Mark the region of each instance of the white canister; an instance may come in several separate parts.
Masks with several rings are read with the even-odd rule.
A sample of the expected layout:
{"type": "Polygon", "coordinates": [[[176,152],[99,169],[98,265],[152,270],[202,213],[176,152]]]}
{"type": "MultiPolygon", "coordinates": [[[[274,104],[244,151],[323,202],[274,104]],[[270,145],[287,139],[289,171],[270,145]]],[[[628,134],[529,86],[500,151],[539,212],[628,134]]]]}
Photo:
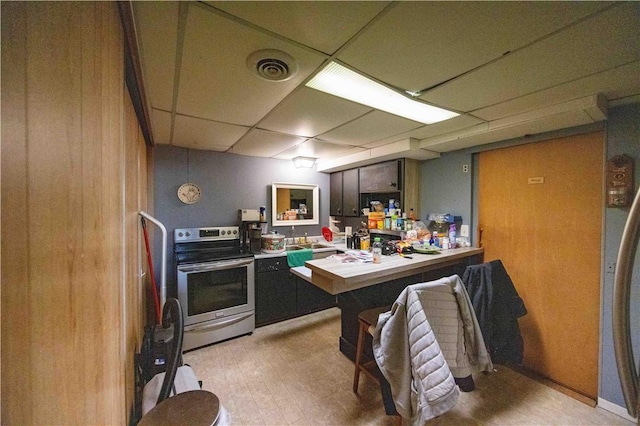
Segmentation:
{"type": "Polygon", "coordinates": [[[441,248],[444,249],[449,249],[450,247],[450,241],[448,237],[443,237],[441,240],[441,248]]]}
{"type": "Polygon", "coordinates": [[[285,251],[285,239],[284,235],[272,233],[270,234],[262,235],[261,239],[262,251],[266,253],[281,253],[285,251]]]}

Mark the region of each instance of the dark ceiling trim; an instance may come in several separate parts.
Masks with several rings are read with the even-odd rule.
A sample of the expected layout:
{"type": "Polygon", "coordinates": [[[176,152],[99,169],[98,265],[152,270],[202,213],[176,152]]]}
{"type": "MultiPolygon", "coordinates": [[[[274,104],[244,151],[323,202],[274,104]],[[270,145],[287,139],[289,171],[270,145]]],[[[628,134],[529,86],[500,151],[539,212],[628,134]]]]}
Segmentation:
{"type": "Polygon", "coordinates": [[[133,18],[131,1],[117,1],[119,13],[124,34],[125,50],[124,60],[125,70],[125,80],[142,133],[146,143],[149,146],[154,146],[154,142],[150,125],[149,110],[146,100],[139,54],[137,46],[135,27],[133,18]]]}

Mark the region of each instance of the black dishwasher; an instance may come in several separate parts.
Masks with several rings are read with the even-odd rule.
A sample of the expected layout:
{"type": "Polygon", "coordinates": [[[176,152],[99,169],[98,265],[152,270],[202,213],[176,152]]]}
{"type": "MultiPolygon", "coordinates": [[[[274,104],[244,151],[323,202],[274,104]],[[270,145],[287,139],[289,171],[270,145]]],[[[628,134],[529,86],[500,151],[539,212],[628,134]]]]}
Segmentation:
{"type": "Polygon", "coordinates": [[[296,277],[290,271],[286,256],[280,256],[278,257],[256,259],[255,265],[256,269],[255,292],[255,300],[256,326],[260,326],[272,323],[296,316],[296,277]]]}

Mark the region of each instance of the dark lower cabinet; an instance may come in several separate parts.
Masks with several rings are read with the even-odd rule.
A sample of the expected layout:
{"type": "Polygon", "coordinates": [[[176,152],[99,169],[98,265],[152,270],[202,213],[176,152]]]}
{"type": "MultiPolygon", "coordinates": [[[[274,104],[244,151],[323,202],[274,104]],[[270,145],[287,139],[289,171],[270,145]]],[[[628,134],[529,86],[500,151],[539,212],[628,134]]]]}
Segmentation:
{"type": "Polygon", "coordinates": [[[336,306],[337,305],[335,296],[328,293],[323,290],[299,277],[296,277],[297,296],[296,309],[296,313],[300,315],[336,306]]]}
{"type": "Polygon", "coordinates": [[[256,326],[264,325],[290,318],[296,315],[296,276],[290,273],[286,257],[273,257],[275,258],[256,259],[255,300],[256,326]]]}
{"type": "Polygon", "coordinates": [[[291,273],[288,265],[286,256],[256,259],[255,302],[256,326],[262,326],[309,313],[332,307],[337,305],[335,297],[291,273]]]}

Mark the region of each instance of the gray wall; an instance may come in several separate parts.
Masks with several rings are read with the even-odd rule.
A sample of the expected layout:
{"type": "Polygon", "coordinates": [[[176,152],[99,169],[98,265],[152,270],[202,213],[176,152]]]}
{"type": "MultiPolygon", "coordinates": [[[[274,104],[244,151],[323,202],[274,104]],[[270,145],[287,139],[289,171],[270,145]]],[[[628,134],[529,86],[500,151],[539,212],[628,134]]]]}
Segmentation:
{"type": "Polygon", "coordinates": [[[470,232],[473,237],[472,194],[473,178],[472,155],[467,153],[444,153],[441,158],[423,162],[420,167],[421,179],[420,193],[421,211],[421,218],[428,225],[426,218],[430,213],[446,213],[462,217],[462,223],[470,226],[470,232]],[[468,165],[468,172],[463,171],[463,165],[468,165]]]}
{"type": "MultiPolygon", "coordinates": [[[[267,206],[267,220],[271,223],[271,182],[303,183],[319,185],[320,206],[320,225],[295,226],[296,235],[321,235],[321,226],[328,226],[329,218],[329,174],[317,172],[315,168],[309,169],[296,169],[291,161],[252,157],[158,145],[154,152],[154,215],[168,230],[168,246],[167,283],[171,286],[175,281],[173,250],[173,230],[177,228],[238,225],[238,210],[242,208],[257,209],[261,206],[267,206]],[[177,190],[184,182],[192,182],[198,185],[202,192],[201,200],[197,204],[188,205],[181,203],[177,197],[177,190]]],[[[154,252],[156,278],[159,282],[161,243],[160,233],[155,231],[154,252]]],[[[291,233],[291,227],[280,227],[272,228],[269,222],[269,230],[275,229],[289,237],[291,233]]]]}
{"type": "MultiPolygon", "coordinates": [[[[600,381],[599,397],[622,407],[626,407],[622,394],[616,368],[612,337],[612,322],[611,317],[614,274],[605,272],[607,268],[603,268],[601,335],[600,381]]],[[[635,160],[635,181],[636,190],[640,185],[640,103],[622,107],[610,110],[607,125],[607,159],[620,154],[626,154],[632,156],[635,160]]],[[[604,220],[603,267],[610,263],[615,263],[623,229],[629,212],[629,208],[605,208],[604,220]]],[[[633,284],[631,298],[631,323],[634,328],[634,348],[637,360],[640,353],[640,251],[636,255],[636,262],[632,278],[633,284]]]]}

